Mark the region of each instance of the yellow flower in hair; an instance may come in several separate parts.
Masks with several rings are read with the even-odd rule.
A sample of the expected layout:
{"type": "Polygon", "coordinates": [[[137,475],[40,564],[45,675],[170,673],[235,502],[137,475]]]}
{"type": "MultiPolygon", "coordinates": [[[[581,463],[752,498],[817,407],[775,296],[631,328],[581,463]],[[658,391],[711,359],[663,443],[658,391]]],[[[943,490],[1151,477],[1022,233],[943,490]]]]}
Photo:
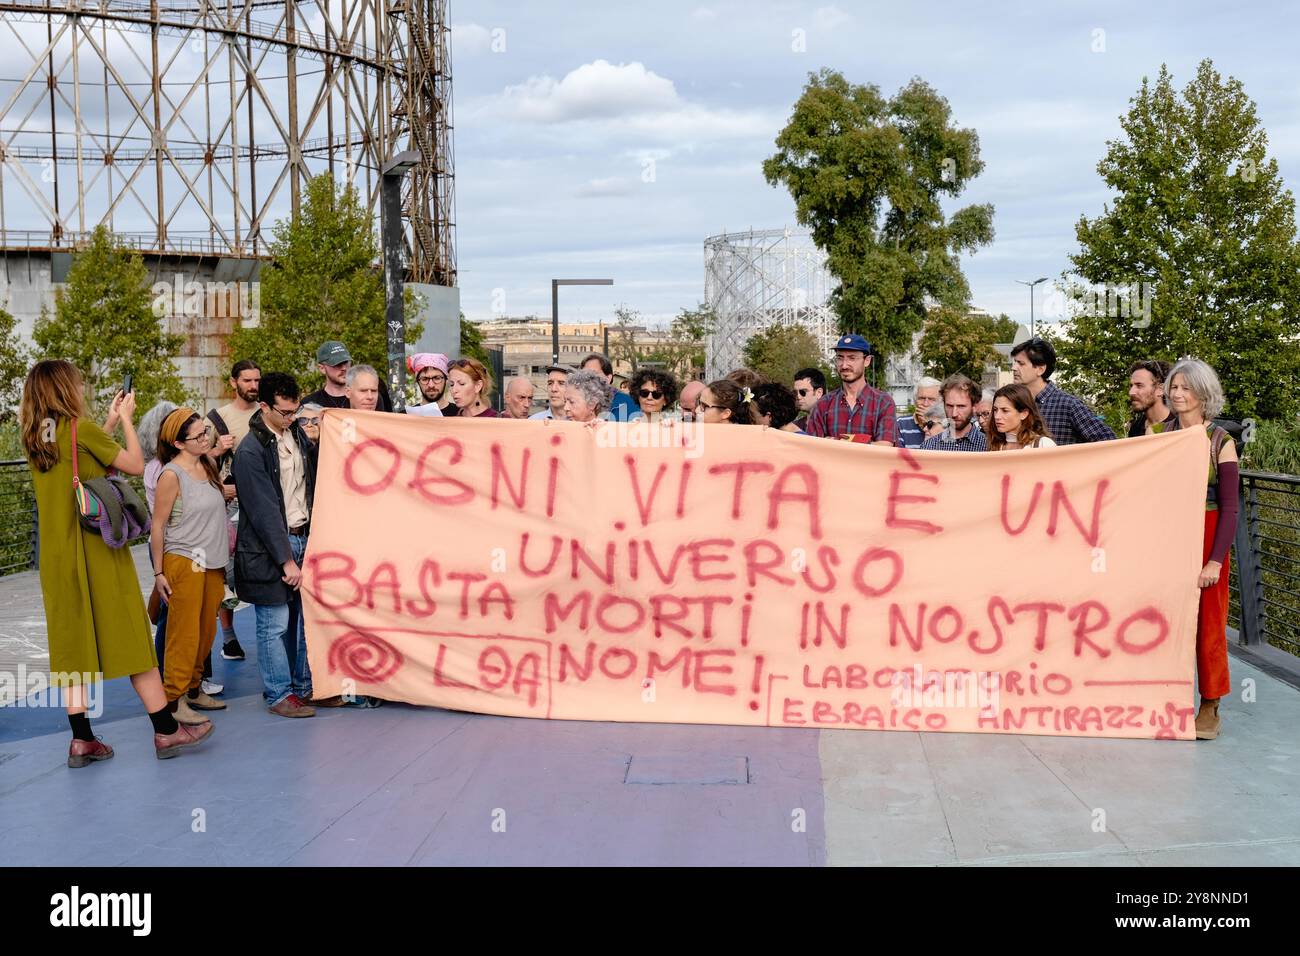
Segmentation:
{"type": "Polygon", "coordinates": [[[747,386],[742,389],[742,401],[747,404],[753,402],[754,396],[751,388],[747,386]]]}

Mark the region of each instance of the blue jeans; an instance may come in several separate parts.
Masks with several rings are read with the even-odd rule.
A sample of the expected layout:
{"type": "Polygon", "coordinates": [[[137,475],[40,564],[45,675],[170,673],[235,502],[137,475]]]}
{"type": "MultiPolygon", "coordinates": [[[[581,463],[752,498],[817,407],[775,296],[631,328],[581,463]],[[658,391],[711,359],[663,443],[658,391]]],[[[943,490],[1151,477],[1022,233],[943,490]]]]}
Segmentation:
{"type": "MultiPolygon", "coordinates": [[[[255,605],[258,662],[264,685],[264,697],[269,707],[278,704],[292,693],[305,700],[311,697],[312,681],[305,643],[305,634],[300,593],[295,591],[289,603],[276,605],[255,605]]],[[[289,535],[292,557],[301,566],[305,550],[306,536],[289,535]]]]}

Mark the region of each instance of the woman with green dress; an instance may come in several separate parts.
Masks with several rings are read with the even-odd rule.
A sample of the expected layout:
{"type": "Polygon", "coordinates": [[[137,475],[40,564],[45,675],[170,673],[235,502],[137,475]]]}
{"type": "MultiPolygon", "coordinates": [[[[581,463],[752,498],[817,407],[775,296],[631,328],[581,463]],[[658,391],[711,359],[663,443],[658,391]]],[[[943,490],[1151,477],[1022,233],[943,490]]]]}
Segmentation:
{"type": "Polygon", "coordinates": [[[86,416],[83,376],[75,366],[61,359],[37,362],[26,378],[20,408],[21,438],[31,471],[38,512],[40,577],[47,622],[52,686],[66,687],[67,713],[73,736],[67,766],[75,768],[113,757],[113,749],[93,734],[87,714],[86,682],[129,676],[153,725],[156,756],[162,760],[198,743],[213,732],[211,723],[189,727],[178,723],[169,711],[152,644],[149,625],[130,549],[109,547],[98,532],[86,531],[80,524],[74,497],[71,423],[76,420],[78,475],[84,481],[106,476],[109,468],[131,475],[143,474],[144,461],[132,420],[135,394],[117,393],[103,429],[86,416]],[[110,437],[120,423],[126,448],[110,437]]]}

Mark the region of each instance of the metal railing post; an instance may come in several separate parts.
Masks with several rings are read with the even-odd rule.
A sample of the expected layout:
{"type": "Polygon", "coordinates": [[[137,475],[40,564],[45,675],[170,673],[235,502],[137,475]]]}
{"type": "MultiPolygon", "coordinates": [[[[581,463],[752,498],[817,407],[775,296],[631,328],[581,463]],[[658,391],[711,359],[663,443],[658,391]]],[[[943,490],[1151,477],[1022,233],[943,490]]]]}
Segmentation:
{"type": "Polygon", "coordinates": [[[1256,645],[1264,643],[1265,619],[1265,609],[1262,600],[1262,578],[1260,556],[1258,548],[1258,522],[1257,489],[1253,478],[1247,476],[1243,481],[1239,519],[1235,535],[1234,546],[1237,556],[1241,614],[1241,627],[1239,631],[1242,645],[1256,645]]]}
{"type": "Polygon", "coordinates": [[[29,564],[30,570],[39,570],[39,513],[36,499],[33,495],[32,506],[32,516],[30,538],[30,547],[31,555],[29,564]]]}

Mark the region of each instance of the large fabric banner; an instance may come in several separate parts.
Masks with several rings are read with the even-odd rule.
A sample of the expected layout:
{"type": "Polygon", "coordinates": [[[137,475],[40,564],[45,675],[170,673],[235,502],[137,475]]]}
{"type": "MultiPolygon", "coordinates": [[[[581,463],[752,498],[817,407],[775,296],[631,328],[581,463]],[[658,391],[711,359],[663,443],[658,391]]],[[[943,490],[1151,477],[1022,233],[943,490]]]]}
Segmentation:
{"type": "Polygon", "coordinates": [[[564,719],[1193,739],[1194,652],[1208,447],[1198,430],[1058,449],[996,454],[915,452],[828,440],[754,427],[443,419],[329,410],[324,416],[314,510],[302,585],[310,660],[316,696],[349,693],[487,714],[564,719]]]}

